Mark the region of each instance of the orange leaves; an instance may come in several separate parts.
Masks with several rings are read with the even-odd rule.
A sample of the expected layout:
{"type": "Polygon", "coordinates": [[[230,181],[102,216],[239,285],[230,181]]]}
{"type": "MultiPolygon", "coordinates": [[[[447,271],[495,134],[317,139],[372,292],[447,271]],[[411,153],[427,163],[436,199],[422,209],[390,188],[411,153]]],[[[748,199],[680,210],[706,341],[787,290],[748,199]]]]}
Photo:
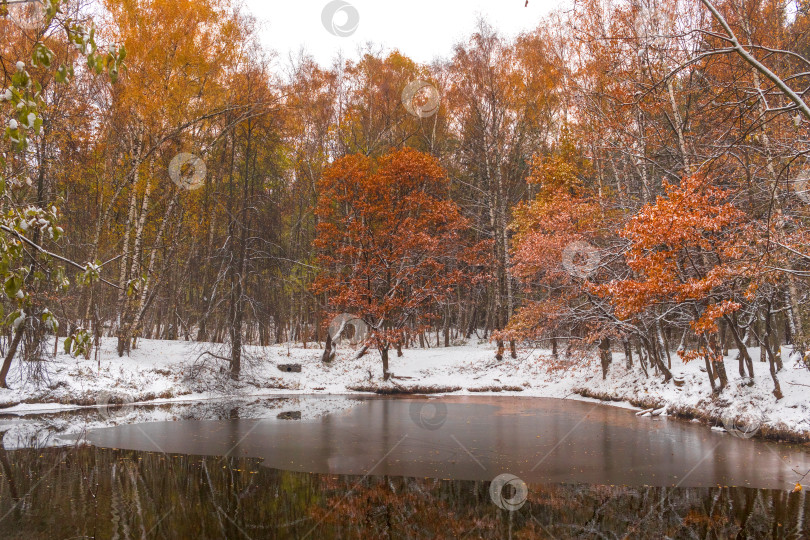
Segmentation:
{"type": "MultiPolygon", "coordinates": [[[[562,145],[558,156],[534,160],[531,181],[542,186],[535,200],[516,206],[511,227],[514,232],[514,247],[512,253],[512,274],[521,279],[527,291],[537,294],[537,299],[526,301],[509,323],[508,335],[518,338],[535,338],[548,333],[572,315],[574,308],[588,292],[588,283],[566,269],[564,262],[572,245],[579,243],[585,246],[608,244],[614,224],[612,215],[601,207],[597,198],[588,197],[585,190],[579,185],[579,178],[587,168],[573,150],[562,145]]],[[[572,256],[582,258],[586,253],[575,250],[572,256]]],[[[595,251],[598,266],[602,255],[595,251]]],[[[578,264],[584,261],[574,259],[578,264]]]]}
{"type": "Polygon", "coordinates": [[[730,203],[720,204],[725,195],[722,190],[707,184],[707,180],[697,176],[684,178],[678,187],[665,182],[666,197],[659,197],[654,205],[647,206],[633,217],[625,230],[624,235],[632,241],[633,253],[638,253],[642,250],[656,249],[661,245],[681,246],[689,244],[705,250],[710,250],[717,246],[712,241],[712,235],[741,220],[745,216],[730,203]]]}
{"type": "Polygon", "coordinates": [[[566,246],[572,242],[589,238],[595,235],[602,223],[602,217],[599,206],[594,201],[574,197],[560,190],[543,199],[539,198],[532,202],[518,206],[514,212],[515,216],[512,227],[515,232],[515,246],[513,256],[515,263],[513,271],[515,275],[526,279],[543,274],[565,279],[567,275],[562,266],[563,252],[566,246]]]}
{"type": "Polygon", "coordinates": [[[572,189],[579,186],[581,182],[578,174],[580,171],[570,160],[563,156],[557,155],[550,156],[538,156],[533,161],[532,175],[528,178],[528,182],[540,185],[542,189],[548,190],[565,189],[572,189]]]}
{"type": "Polygon", "coordinates": [[[226,72],[236,73],[241,51],[248,40],[247,31],[228,8],[225,0],[147,0],[135,2],[124,0],[105,0],[114,23],[105,30],[108,41],[125,44],[127,51],[127,73],[115,94],[115,98],[121,108],[135,114],[144,127],[158,131],[175,128],[183,122],[223,105],[230,94],[221,89],[228,84],[226,72]]]}
{"type": "Polygon", "coordinates": [[[688,363],[694,360],[702,358],[706,352],[702,349],[692,349],[694,350],[684,351],[682,350],[677,352],[680,356],[684,363],[688,363]]]}
{"type": "Polygon", "coordinates": [[[701,317],[697,320],[691,322],[691,326],[696,334],[707,333],[711,334],[718,332],[718,328],[716,322],[724,315],[732,313],[740,309],[742,305],[727,299],[717,304],[710,304],[704,311],[701,317]]]}
{"type": "Polygon", "coordinates": [[[642,313],[655,303],[687,304],[692,307],[684,312],[693,317],[691,325],[696,334],[717,332],[716,320],[741,308],[740,304],[732,300],[740,292],[739,287],[753,277],[750,267],[743,259],[746,251],[738,247],[745,244],[744,214],[726,201],[727,194],[700,176],[683,178],[680,185],[665,184],[666,196],[643,208],[632,218],[621,234],[631,242],[624,258],[635,276],[594,287],[595,292],[611,301],[619,317],[626,318],[642,313]]]}
{"type": "Polygon", "coordinates": [[[342,158],[326,169],[319,183],[320,197],[316,213],[320,220],[315,244],[319,251],[318,262],[323,271],[316,281],[314,291],[328,293],[331,305],[337,309],[355,311],[378,329],[374,333],[379,344],[393,340],[400,328],[410,323],[418,325],[432,306],[446,298],[466,276],[463,259],[478,257],[475,252],[467,254],[463,234],[468,225],[455,204],[448,199],[449,182],[446,174],[434,158],[411,149],[402,149],[375,160],[356,155],[342,158]]]}

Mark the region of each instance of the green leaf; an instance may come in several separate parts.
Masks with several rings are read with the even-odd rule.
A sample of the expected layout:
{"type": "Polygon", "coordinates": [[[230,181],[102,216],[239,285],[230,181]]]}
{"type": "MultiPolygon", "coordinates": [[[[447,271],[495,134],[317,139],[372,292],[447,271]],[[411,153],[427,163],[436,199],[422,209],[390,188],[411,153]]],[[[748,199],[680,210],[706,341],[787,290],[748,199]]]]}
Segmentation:
{"type": "Polygon", "coordinates": [[[17,276],[13,275],[7,279],[4,285],[4,291],[8,298],[13,299],[16,297],[17,292],[21,289],[22,285],[22,280],[17,276]]]}
{"type": "Polygon", "coordinates": [[[32,53],[32,61],[33,65],[38,66],[50,67],[54,54],[47,46],[40,42],[36,44],[32,53]]]}

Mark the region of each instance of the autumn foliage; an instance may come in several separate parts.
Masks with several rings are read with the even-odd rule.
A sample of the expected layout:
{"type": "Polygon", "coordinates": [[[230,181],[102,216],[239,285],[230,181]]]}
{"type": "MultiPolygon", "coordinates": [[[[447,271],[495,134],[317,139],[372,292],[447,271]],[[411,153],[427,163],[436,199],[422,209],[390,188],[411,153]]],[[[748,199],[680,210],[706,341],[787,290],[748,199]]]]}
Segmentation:
{"type": "Polygon", "coordinates": [[[433,157],[410,149],[402,149],[375,160],[359,155],[351,155],[338,160],[325,171],[319,183],[320,199],[316,211],[319,221],[315,243],[319,251],[317,262],[322,271],[313,287],[316,292],[326,294],[332,312],[347,311],[363,319],[372,328],[370,341],[382,354],[384,375],[388,377],[388,349],[406,340],[409,333],[418,333],[431,318],[434,307],[442,303],[465,276],[465,263],[473,253],[466,253],[464,236],[468,223],[461,215],[458,206],[449,199],[449,183],[446,173],[433,157]]]}
{"type": "MultiPolygon", "coordinates": [[[[793,363],[810,366],[810,163],[807,158],[810,116],[772,77],[803,95],[810,82],[810,14],[770,0],[715,1],[725,26],[698,0],[674,2],[582,0],[511,39],[480,20],[437,64],[420,64],[402,52],[365,47],[358,55],[325,66],[303,52],[282,68],[262,46],[260,26],[243,5],[229,0],[101,0],[68,4],[36,33],[0,9],[0,123],[2,215],[22,215],[39,206],[65,230],[51,239],[29,228],[24,237],[73,264],[53,267],[57,282],[81,285],[54,292],[32,286],[39,278],[14,237],[7,247],[17,259],[1,277],[7,291],[1,305],[7,342],[20,326],[23,357],[41,358],[49,331],[82,335],[82,355],[104,336],[118,337],[118,354],[127,354],[140,338],[196,340],[208,344],[209,372],[239,378],[244,346],[288,342],[322,346],[330,317],[346,311],[363,318],[372,330],[366,345],[380,349],[385,377],[389,349],[493,341],[496,362],[523,346],[549,348],[556,359],[573,351],[588,359],[598,345],[605,376],[612,358],[623,354],[627,368],[671,381],[673,355],[705,361],[712,390],[719,393],[729,381],[723,361],[737,349],[739,378],[749,384],[754,374],[750,348],[768,365],[777,397],[783,350],[793,363]],[[194,154],[203,174],[193,190],[170,171],[175,159],[194,154]],[[415,114],[406,90],[413,85],[434,90],[430,114],[415,114]],[[731,30],[750,56],[729,47],[731,30]],[[768,77],[754,67],[757,61],[770,67],[768,77]]],[[[12,346],[2,362],[8,368],[15,353],[12,346]]],[[[313,31],[325,31],[316,16],[313,31]]]]}
{"type": "Polygon", "coordinates": [[[743,242],[745,237],[744,214],[726,201],[728,193],[710,185],[706,179],[695,176],[683,180],[680,185],[664,185],[666,194],[631,218],[621,234],[630,242],[625,257],[631,276],[594,288],[600,295],[611,299],[618,317],[625,319],[644,311],[652,303],[688,304],[691,328],[698,334],[718,332],[716,320],[737,310],[740,306],[732,301],[734,294],[749,283],[755,267],[743,258],[746,254],[743,242]]]}
{"type": "MultiPolygon", "coordinates": [[[[651,305],[661,306],[690,325],[691,331],[700,338],[699,354],[712,362],[719,375],[722,388],[727,381],[717,340],[719,318],[728,318],[742,306],[735,300],[744,294],[752,295],[756,288],[756,265],[745,239],[751,238],[750,229],[745,223],[745,215],[729,201],[729,193],[712,185],[708,179],[697,175],[685,178],[679,185],[664,184],[665,195],[658,197],[655,203],[644,207],[630,219],[621,234],[629,243],[624,256],[629,272],[627,277],[592,287],[596,294],[611,301],[618,319],[630,319],[648,310],[651,305]]],[[[706,365],[711,374],[713,366],[706,365]]]]}

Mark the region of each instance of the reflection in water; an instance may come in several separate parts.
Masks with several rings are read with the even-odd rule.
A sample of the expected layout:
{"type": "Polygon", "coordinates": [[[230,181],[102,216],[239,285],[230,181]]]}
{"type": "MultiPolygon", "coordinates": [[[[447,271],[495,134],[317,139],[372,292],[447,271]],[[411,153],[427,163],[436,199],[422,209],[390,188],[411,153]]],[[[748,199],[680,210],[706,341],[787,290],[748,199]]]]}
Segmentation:
{"type": "Polygon", "coordinates": [[[85,447],[0,451],[0,538],[178,538],[540,538],[806,538],[810,532],[804,522],[810,505],[804,493],[744,488],[634,488],[614,486],[529,484],[528,501],[518,512],[501,511],[490,499],[488,482],[378,476],[342,476],[289,472],[262,467],[257,459],[230,457],[201,457],[85,447]]]}
{"type": "Polygon", "coordinates": [[[105,427],[167,421],[196,420],[257,419],[276,418],[294,420],[311,420],[327,414],[333,414],[352,407],[359,401],[355,398],[342,396],[289,396],[285,397],[233,398],[192,402],[179,402],[121,407],[111,406],[103,408],[92,407],[75,410],[32,413],[22,416],[0,412],[0,445],[7,450],[22,448],[71,445],[86,432],[105,427]]]}
{"type": "MultiPolygon", "coordinates": [[[[790,493],[790,489],[810,465],[807,451],[799,447],[739,439],[672,419],[641,420],[626,410],[555,400],[475,397],[442,398],[441,402],[418,399],[298,398],[259,399],[135,408],[124,416],[99,418],[97,411],[0,420],[0,538],[249,538],[548,538],[552,539],[673,538],[810,538],[806,492],[790,493]],[[490,492],[491,481],[505,472],[528,482],[526,503],[509,506],[490,492]],[[42,447],[89,429],[77,438],[97,445],[42,447]]],[[[508,501],[515,493],[500,493],[508,501]]]]}
{"type": "Polygon", "coordinates": [[[352,406],[320,417],[294,421],[296,411],[287,410],[259,419],[255,416],[201,421],[158,422],[94,430],[87,433],[87,439],[96,446],[197,455],[232,455],[261,458],[266,467],[301,472],[350,475],[371,473],[388,476],[448,478],[459,480],[490,480],[503,473],[512,473],[528,483],[699,487],[734,486],[791,490],[810,466],[810,454],[798,447],[733,437],[679,420],[638,418],[631,411],[587,403],[558,400],[478,397],[446,397],[438,408],[426,399],[357,399],[352,406]]]}

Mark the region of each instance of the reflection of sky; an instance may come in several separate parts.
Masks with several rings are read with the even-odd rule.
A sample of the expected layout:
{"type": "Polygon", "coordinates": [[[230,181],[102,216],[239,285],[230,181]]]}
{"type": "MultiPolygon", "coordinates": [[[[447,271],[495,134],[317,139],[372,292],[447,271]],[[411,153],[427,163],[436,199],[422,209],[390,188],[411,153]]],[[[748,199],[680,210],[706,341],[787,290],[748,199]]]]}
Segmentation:
{"type": "MultiPolygon", "coordinates": [[[[369,42],[391,49],[396,48],[418,62],[429,62],[438,57],[448,58],[451,54],[453,45],[473,31],[478,17],[482,16],[501,32],[509,35],[536,28],[544,14],[568,4],[568,0],[530,0],[527,7],[525,0],[408,0],[404,1],[358,0],[346,0],[355,7],[360,18],[358,28],[350,37],[338,37],[330,34],[321,23],[322,12],[329,0],[301,0],[292,2],[277,0],[246,0],[247,7],[263,23],[260,32],[264,45],[278,53],[280,61],[285,62],[291,53],[296,54],[302,46],[323,65],[329,65],[340,50],[347,57],[355,57],[358,50],[369,42]]],[[[346,15],[338,13],[337,25],[344,24],[346,15]]]]}

